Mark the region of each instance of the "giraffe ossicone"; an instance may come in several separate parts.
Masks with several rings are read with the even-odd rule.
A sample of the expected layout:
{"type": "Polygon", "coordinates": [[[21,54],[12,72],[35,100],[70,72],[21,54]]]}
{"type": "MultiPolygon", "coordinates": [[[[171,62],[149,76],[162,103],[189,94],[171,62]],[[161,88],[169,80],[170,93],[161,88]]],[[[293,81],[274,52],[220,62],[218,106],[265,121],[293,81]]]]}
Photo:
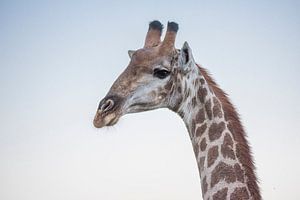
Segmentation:
{"type": "Polygon", "coordinates": [[[113,84],[105,97],[100,103],[93,122],[95,127],[99,128],[116,124],[122,115],[161,108],[168,108],[178,114],[185,122],[193,147],[199,170],[203,199],[207,200],[226,199],[248,199],[259,200],[261,197],[255,173],[255,168],[250,150],[243,127],[240,122],[239,116],[227,96],[218,86],[205,69],[195,62],[190,46],[186,41],[181,49],[176,49],[174,45],[179,24],[169,21],[165,38],[161,41],[163,26],[158,20],[150,23],[143,48],[133,51],[129,51],[130,62],[125,70],[113,84]]]}

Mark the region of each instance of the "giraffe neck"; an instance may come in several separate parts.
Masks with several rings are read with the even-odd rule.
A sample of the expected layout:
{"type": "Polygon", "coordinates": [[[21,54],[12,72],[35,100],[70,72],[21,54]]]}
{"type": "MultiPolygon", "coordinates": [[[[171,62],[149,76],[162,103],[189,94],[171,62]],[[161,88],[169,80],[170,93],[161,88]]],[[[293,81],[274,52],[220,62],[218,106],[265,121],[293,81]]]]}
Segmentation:
{"type": "Polygon", "coordinates": [[[261,199],[254,171],[254,166],[250,152],[249,147],[245,138],[245,134],[242,127],[237,114],[225,94],[207,74],[205,70],[199,67],[198,76],[192,77],[182,86],[185,93],[189,93],[183,101],[177,111],[184,121],[187,127],[192,143],[198,166],[201,182],[203,199],[261,199]]]}

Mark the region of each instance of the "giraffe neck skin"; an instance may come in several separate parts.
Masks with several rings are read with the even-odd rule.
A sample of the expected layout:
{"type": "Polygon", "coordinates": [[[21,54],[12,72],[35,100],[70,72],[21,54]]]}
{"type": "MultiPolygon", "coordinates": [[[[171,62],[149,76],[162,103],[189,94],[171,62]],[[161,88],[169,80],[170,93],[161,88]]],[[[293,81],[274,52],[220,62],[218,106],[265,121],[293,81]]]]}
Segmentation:
{"type": "MultiPolygon", "coordinates": [[[[220,99],[217,96],[208,82],[202,74],[200,69],[195,63],[195,67],[186,80],[181,79],[181,91],[183,98],[181,102],[174,111],[180,115],[184,121],[188,130],[193,147],[198,166],[200,176],[203,199],[208,199],[212,200],[219,199],[260,199],[259,191],[254,190],[249,187],[249,179],[255,177],[253,170],[250,166],[250,174],[254,174],[253,177],[247,177],[248,166],[240,161],[244,159],[251,159],[250,152],[247,158],[240,158],[243,154],[239,153],[237,146],[239,142],[234,139],[237,138],[234,130],[231,126],[230,120],[227,119],[227,114],[220,99]],[[257,195],[253,195],[256,191],[257,195]]],[[[256,180],[250,180],[250,185],[253,184],[257,187],[256,180]]]]}

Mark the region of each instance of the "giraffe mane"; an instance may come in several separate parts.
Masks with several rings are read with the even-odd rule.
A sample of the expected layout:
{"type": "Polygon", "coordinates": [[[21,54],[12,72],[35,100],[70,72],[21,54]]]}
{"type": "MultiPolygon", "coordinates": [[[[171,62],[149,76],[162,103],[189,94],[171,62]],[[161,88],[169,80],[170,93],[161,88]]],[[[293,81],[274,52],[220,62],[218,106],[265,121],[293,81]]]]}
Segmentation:
{"type": "Polygon", "coordinates": [[[222,90],[211,76],[207,69],[202,68],[199,64],[195,64],[199,67],[201,73],[206,80],[209,86],[213,91],[217,97],[220,101],[224,110],[225,116],[232,126],[233,136],[239,147],[239,153],[237,156],[245,170],[245,174],[248,179],[247,184],[249,188],[250,192],[254,199],[262,199],[259,191],[259,187],[257,183],[259,182],[256,177],[255,170],[255,162],[254,164],[252,153],[247,140],[247,136],[243,126],[240,120],[240,117],[235,108],[228,97],[228,95],[222,90]]]}

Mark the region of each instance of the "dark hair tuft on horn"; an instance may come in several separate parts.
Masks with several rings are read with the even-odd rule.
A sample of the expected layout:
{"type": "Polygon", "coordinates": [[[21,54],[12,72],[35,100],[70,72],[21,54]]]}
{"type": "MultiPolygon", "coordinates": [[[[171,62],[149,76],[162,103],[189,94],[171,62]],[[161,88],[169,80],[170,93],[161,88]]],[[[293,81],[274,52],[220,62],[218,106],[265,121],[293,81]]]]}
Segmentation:
{"type": "Polygon", "coordinates": [[[163,28],[163,25],[161,24],[162,23],[157,20],[155,20],[149,23],[149,29],[158,30],[161,32],[163,28]]]}
{"type": "Polygon", "coordinates": [[[177,32],[179,28],[178,24],[174,22],[168,22],[168,25],[167,30],[170,31],[177,32]]]}

